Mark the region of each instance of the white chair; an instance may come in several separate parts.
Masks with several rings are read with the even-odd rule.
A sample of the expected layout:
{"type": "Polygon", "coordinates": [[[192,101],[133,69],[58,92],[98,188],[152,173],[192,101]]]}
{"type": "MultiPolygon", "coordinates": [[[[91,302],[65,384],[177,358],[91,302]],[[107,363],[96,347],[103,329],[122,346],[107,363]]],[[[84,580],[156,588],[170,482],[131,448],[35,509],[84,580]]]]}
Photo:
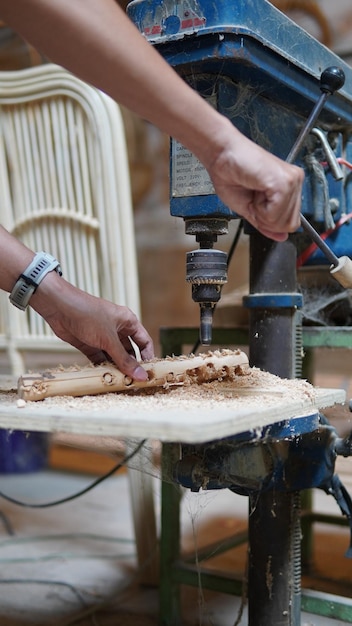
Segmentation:
{"type": "MultiPolygon", "coordinates": [[[[123,125],[118,106],[110,98],[74,77],[58,66],[46,65],[16,72],[0,72],[0,191],[1,223],[12,233],[35,250],[46,249],[60,259],[65,277],[86,291],[129,306],[139,315],[140,307],[128,166],[123,125]]],[[[57,339],[39,316],[32,311],[25,315],[11,307],[9,341],[9,356],[14,374],[24,372],[24,352],[72,350],[57,339]]]]}
{"type": "MultiPolygon", "coordinates": [[[[129,307],[140,316],[139,290],[129,172],[123,123],[118,105],[106,95],[81,81],[59,66],[47,64],[23,70],[0,73],[0,217],[2,225],[33,250],[45,250],[59,258],[65,278],[90,293],[129,307]]],[[[7,350],[12,374],[22,374],[38,355],[51,364],[54,357],[58,365],[63,355],[72,354],[72,363],[79,353],[56,337],[40,316],[30,309],[24,313],[14,308],[9,302],[7,294],[1,293],[0,350],[7,350]]],[[[130,470],[129,475],[138,554],[140,564],[150,558],[150,550],[156,546],[155,522],[153,515],[151,481],[145,473],[130,470]]],[[[145,574],[149,582],[154,575],[149,569],[145,574]]]]}

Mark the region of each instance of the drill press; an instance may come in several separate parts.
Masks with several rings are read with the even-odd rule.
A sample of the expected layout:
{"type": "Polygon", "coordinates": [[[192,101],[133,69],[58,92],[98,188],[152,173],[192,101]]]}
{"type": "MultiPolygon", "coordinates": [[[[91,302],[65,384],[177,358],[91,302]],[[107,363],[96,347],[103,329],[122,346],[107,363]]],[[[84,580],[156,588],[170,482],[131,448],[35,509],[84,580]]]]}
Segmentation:
{"type": "MultiPolygon", "coordinates": [[[[234,3],[220,0],[135,0],[129,6],[129,14],[139,29],[186,81],[251,139],[283,159],[290,159],[304,168],[306,174],[302,199],[303,226],[307,220],[325,240],[337,261],[339,256],[351,257],[352,176],[340,164],[352,162],[352,70],[337,57],[265,0],[238,0],[234,3]],[[345,84],[327,99],[314,126],[292,160],[290,152],[320,97],[322,71],[336,66],[344,72],[345,84]]],[[[281,478],[273,469],[261,476],[268,488],[263,489],[261,479],[249,486],[245,477],[232,479],[230,489],[248,492],[253,505],[249,519],[249,542],[248,601],[250,626],[298,626],[300,622],[300,540],[298,495],[300,490],[318,486],[314,478],[304,479],[304,457],[312,458],[315,454],[331,493],[334,489],[333,463],[328,462],[328,477],[324,474],[325,460],[332,452],[331,460],[339,451],[327,433],[324,420],[315,415],[303,423],[295,421],[290,432],[274,433],[274,439],[278,441],[293,437],[293,449],[287,450],[288,464],[281,478]],[[284,480],[291,462],[302,467],[292,482],[284,480]]],[[[311,243],[309,232],[303,228],[282,244],[269,240],[247,225],[250,247],[250,284],[245,303],[249,310],[249,348],[251,365],[285,378],[300,376],[302,356],[302,294],[298,284],[296,268],[297,254],[305,257],[304,265],[328,269],[331,262],[320,248],[305,254],[311,243]]],[[[216,196],[207,172],[192,154],[176,141],[171,139],[171,213],[184,219],[187,233],[195,235],[200,247],[187,255],[187,279],[192,285],[193,299],[201,305],[200,339],[203,344],[210,344],[212,312],[226,280],[226,256],[213,248],[219,236],[227,231],[229,221],[236,218],[216,196]]],[[[190,488],[198,489],[192,482],[195,464],[198,473],[211,477],[208,488],[230,487],[223,475],[224,467],[237,467],[236,453],[265,457],[265,434],[251,446],[251,433],[244,433],[239,443],[217,442],[205,449],[191,451],[184,445],[181,457],[186,461],[177,467],[177,479],[190,488]]]]}
{"type": "MultiPolygon", "coordinates": [[[[302,201],[302,212],[319,232],[324,232],[351,211],[351,177],[342,174],[337,162],[338,158],[352,159],[352,143],[350,135],[352,78],[350,68],[276,9],[266,0],[240,1],[233,7],[224,1],[214,4],[206,0],[201,2],[150,0],[136,0],[129,5],[129,14],[140,30],[156,47],[181,76],[213,106],[229,118],[246,135],[283,159],[287,158],[320,93],[319,82],[322,71],[330,66],[342,66],[346,79],[345,87],[327,101],[319,117],[319,129],[314,129],[295,161],[306,169],[306,179],[302,201]]],[[[194,156],[176,141],[171,140],[171,214],[184,219],[186,232],[195,236],[200,248],[187,254],[186,279],[191,283],[193,299],[201,305],[200,340],[205,345],[211,343],[211,328],[212,312],[226,280],[226,255],[214,248],[217,238],[228,231],[228,222],[236,217],[216,196],[207,172],[194,156]]],[[[352,251],[351,224],[344,222],[343,228],[337,228],[330,239],[337,254],[351,255],[352,251]]],[[[294,246],[301,252],[310,240],[303,232],[295,235],[294,246]]],[[[329,262],[318,249],[305,263],[323,265],[329,262]]],[[[260,248],[263,244],[259,241],[253,245],[260,248]]],[[[294,297],[291,306],[296,307],[297,301],[294,297]]]]}

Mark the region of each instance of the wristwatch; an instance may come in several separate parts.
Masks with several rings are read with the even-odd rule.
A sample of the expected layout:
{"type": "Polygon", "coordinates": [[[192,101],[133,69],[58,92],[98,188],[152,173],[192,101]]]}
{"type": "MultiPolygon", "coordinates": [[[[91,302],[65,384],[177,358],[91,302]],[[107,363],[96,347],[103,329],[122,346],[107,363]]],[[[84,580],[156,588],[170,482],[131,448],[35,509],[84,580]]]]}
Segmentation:
{"type": "Polygon", "coordinates": [[[56,271],[61,277],[62,273],[59,261],[51,255],[43,251],[37,252],[33,260],[19,277],[15,284],[9,297],[12,304],[16,307],[24,311],[28,306],[30,298],[36,290],[40,283],[47,274],[52,271],[56,271]]]}

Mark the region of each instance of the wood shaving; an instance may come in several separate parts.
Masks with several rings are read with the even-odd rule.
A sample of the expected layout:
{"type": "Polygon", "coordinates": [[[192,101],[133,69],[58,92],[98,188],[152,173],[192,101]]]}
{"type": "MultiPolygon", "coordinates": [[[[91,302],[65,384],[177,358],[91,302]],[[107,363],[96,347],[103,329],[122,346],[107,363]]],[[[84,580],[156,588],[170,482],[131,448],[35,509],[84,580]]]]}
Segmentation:
{"type": "Polygon", "coordinates": [[[243,374],[234,373],[231,379],[217,380],[179,387],[138,389],[130,391],[81,396],[53,396],[37,401],[27,401],[25,407],[19,409],[16,404],[18,394],[5,393],[0,395],[0,427],[7,429],[35,431],[72,433],[88,435],[131,438],[190,443],[198,443],[215,440],[250,431],[260,438],[263,427],[298,417],[317,416],[318,410],[345,402],[346,394],[343,390],[315,388],[305,381],[297,379],[291,380],[283,379],[255,368],[248,368],[243,374]]]}
{"type": "MultiPolygon", "coordinates": [[[[304,380],[294,379],[283,379],[255,368],[247,368],[246,370],[233,372],[231,376],[224,379],[177,387],[163,388],[149,388],[116,393],[112,392],[93,396],[74,397],[70,396],[49,397],[39,402],[44,405],[50,407],[59,407],[81,411],[98,411],[111,410],[115,407],[127,411],[139,408],[148,410],[152,408],[159,409],[179,406],[185,411],[189,405],[194,409],[207,407],[207,409],[219,406],[233,408],[237,405],[249,405],[254,408],[277,402],[278,398],[288,396],[292,399],[302,399],[309,400],[314,404],[316,393],[314,387],[304,380]]],[[[27,401],[28,406],[38,404],[35,402],[27,401]]]]}

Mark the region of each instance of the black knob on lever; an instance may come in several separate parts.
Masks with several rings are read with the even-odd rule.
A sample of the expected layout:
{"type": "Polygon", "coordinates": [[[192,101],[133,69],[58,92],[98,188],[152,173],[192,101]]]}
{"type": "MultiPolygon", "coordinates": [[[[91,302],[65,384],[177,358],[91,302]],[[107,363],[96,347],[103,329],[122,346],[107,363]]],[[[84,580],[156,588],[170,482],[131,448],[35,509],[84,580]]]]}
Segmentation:
{"type": "Polygon", "coordinates": [[[321,94],[319,98],[305,123],[290,152],[285,162],[293,163],[302,147],[308,135],[316,123],[320,113],[323,108],[326,101],[329,96],[342,87],[345,81],[345,75],[342,69],[336,66],[332,66],[325,69],[322,73],[320,79],[320,84],[321,94]]]}
{"type": "Polygon", "coordinates": [[[344,72],[341,67],[336,66],[332,66],[327,68],[322,72],[320,80],[320,90],[324,93],[326,93],[330,95],[342,88],[345,82],[345,76],[344,72]]]}

